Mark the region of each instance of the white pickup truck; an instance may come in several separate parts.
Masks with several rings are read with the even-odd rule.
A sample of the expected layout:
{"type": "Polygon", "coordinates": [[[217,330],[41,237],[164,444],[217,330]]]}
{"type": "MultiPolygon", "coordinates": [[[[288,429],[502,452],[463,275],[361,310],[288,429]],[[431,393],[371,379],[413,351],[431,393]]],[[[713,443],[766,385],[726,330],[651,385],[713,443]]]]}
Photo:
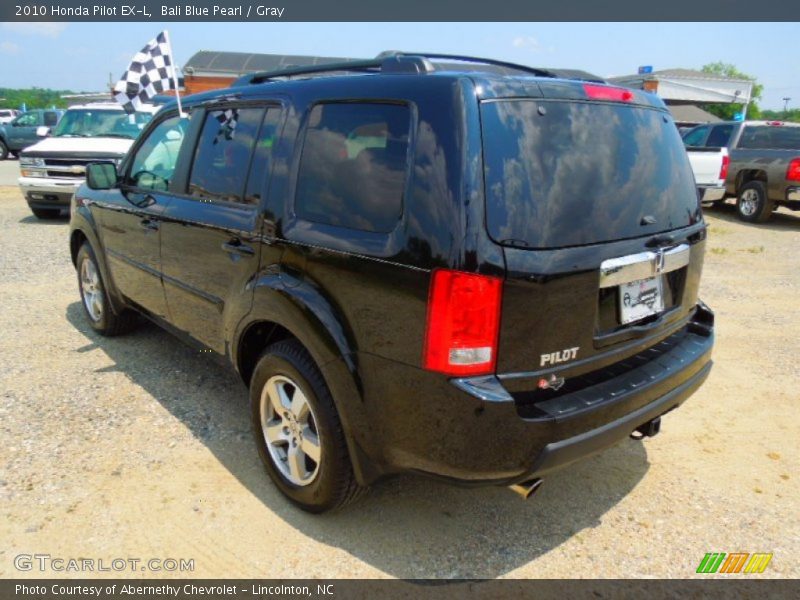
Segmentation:
{"type": "Polygon", "coordinates": [[[699,147],[687,146],[687,152],[694,174],[700,200],[705,205],[724,200],[725,196],[725,182],[730,162],[727,147],[699,147]]]}
{"type": "Polygon", "coordinates": [[[101,102],[70,107],[56,127],[51,132],[44,126],[37,134],[43,137],[41,141],[24,149],[20,155],[20,171],[19,186],[33,214],[40,219],[56,218],[67,208],[74,192],[84,181],[86,164],[93,161],[107,160],[119,163],[144,127],[159,107],[148,105],[128,116],[118,103],[101,102]]]}

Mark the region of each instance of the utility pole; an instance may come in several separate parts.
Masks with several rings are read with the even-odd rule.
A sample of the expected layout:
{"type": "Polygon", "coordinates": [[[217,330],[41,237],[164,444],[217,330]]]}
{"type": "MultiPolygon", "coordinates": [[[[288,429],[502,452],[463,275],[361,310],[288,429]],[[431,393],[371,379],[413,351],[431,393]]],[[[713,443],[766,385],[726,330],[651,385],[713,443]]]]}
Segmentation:
{"type": "Polygon", "coordinates": [[[785,119],[788,115],[788,104],[791,99],[790,97],[783,97],[782,99],[784,102],[784,117],[785,119]]]}

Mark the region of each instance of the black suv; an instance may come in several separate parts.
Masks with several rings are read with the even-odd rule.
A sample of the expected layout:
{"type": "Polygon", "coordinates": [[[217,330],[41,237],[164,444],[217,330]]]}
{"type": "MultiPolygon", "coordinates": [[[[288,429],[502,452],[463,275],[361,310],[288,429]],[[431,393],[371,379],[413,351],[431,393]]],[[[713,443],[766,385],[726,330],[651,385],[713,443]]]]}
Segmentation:
{"type": "Polygon", "coordinates": [[[279,489],[303,509],[319,512],[345,504],[376,479],[398,472],[419,472],[466,484],[508,485],[529,496],[547,473],[630,436],[655,435],[662,415],[686,400],[709,375],[714,315],[697,297],[706,233],[686,152],[671,116],[657,96],[583,80],[561,79],[544,70],[473,58],[393,53],[372,60],[243,76],[232,87],[185,98],[184,115],[169,104],[156,116],[119,166],[94,162],[73,201],[70,246],[89,323],[102,335],[127,331],[139,313],[230,361],[249,387],[256,442],[267,471],[279,489]]]}

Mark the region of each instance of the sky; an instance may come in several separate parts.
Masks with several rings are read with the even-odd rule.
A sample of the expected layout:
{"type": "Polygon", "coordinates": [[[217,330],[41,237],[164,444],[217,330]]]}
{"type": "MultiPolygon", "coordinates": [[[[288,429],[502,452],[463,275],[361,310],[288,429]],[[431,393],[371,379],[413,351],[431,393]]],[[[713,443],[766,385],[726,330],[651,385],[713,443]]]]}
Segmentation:
{"type": "Polygon", "coordinates": [[[650,65],[656,70],[671,68],[699,68],[710,62],[721,61],[734,64],[740,71],[755,76],[764,87],[761,108],[783,109],[785,97],[790,97],[789,107],[800,107],[800,63],[796,40],[800,39],[800,23],[325,23],[126,23],[0,23],[0,87],[43,87],[81,91],[103,91],[110,77],[118,79],[136,51],[163,29],[169,29],[176,61],[180,67],[198,50],[212,50],[369,58],[384,50],[424,51],[489,57],[537,66],[582,69],[604,77],[636,73],[639,66],[650,65]]]}

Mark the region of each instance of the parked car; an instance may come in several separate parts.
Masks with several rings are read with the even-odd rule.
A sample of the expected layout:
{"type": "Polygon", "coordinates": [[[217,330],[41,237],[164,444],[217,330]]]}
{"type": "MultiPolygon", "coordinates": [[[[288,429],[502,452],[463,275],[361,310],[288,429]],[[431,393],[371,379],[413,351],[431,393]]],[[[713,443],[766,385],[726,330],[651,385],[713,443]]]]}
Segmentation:
{"type": "Polygon", "coordinates": [[[129,116],[118,103],[93,103],[70,107],[62,119],[49,136],[24,150],[20,156],[20,171],[19,186],[29,206],[36,217],[44,219],[58,217],[63,209],[68,208],[71,197],[84,179],[86,163],[96,160],[120,161],[141,131],[158,109],[149,105],[129,116]]]}
{"type": "Polygon", "coordinates": [[[713,314],[697,297],[707,234],[686,153],[668,110],[656,95],[577,80],[557,79],[545,70],[517,66],[466,57],[443,67],[442,56],[387,54],[373,60],[248,75],[229,88],[186,97],[182,119],[174,103],[163,107],[118,167],[110,162],[91,164],[72,204],[70,248],[87,323],[101,335],[117,335],[135,326],[138,312],[233,365],[249,388],[254,436],[267,472],[281,492],[306,511],[320,512],[346,504],[377,479],[401,472],[421,473],[469,485],[505,485],[529,497],[547,474],[626,438],[656,435],[661,416],[684,402],[708,377],[713,339],[713,314]]]}
{"type": "Polygon", "coordinates": [[[13,109],[0,109],[0,124],[4,124],[9,123],[15,119],[21,113],[17,110],[13,109]]]}
{"type": "Polygon", "coordinates": [[[726,194],[725,182],[729,168],[730,160],[727,149],[723,147],[694,147],[688,146],[687,152],[695,179],[699,198],[704,205],[709,205],[724,199],[726,194]]]}
{"type": "Polygon", "coordinates": [[[49,128],[55,127],[65,112],[58,109],[49,110],[41,109],[36,109],[24,113],[14,119],[10,123],[0,126],[0,160],[5,160],[9,154],[16,156],[26,147],[36,143],[40,138],[43,132],[42,127],[49,128]]]}
{"type": "Polygon", "coordinates": [[[800,210],[800,124],[777,121],[757,121],[735,122],[731,121],[698,126],[684,135],[684,143],[688,146],[725,147],[730,154],[730,166],[726,179],[726,197],[736,197],[738,217],[747,222],[765,222],[780,205],[793,210],[800,210]]]}

